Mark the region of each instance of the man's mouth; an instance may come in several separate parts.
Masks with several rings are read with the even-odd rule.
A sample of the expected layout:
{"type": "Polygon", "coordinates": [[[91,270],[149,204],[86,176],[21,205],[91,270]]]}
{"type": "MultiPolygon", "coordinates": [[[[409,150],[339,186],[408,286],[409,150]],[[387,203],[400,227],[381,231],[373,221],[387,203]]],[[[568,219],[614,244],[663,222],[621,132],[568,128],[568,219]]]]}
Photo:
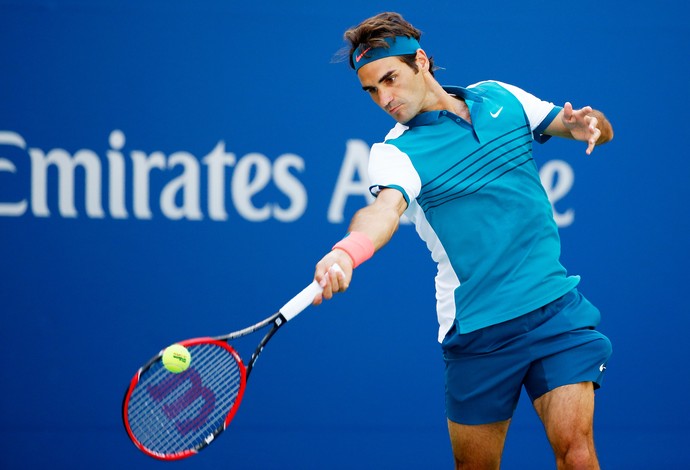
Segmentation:
{"type": "Polygon", "coordinates": [[[391,114],[395,114],[401,107],[403,105],[394,105],[396,106],[389,107],[389,108],[388,112],[391,114]]]}

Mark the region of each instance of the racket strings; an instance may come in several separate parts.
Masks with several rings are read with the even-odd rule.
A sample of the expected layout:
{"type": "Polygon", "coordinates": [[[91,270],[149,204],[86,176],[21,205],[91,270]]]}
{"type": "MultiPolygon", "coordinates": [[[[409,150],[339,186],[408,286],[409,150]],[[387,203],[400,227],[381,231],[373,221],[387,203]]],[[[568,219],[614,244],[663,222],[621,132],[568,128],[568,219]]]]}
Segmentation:
{"type": "Polygon", "coordinates": [[[222,430],[226,417],[235,404],[242,384],[242,374],[237,360],[226,348],[213,343],[205,343],[189,347],[192,358],[191,368],[177,375],[166,370],[160,360],[142,373],[137,384],[130,397],[127,409],[129,426],[133,434],[143,447],[156,454],[169,455],[200,448],[211,440],[218,430],[222,430]]]}

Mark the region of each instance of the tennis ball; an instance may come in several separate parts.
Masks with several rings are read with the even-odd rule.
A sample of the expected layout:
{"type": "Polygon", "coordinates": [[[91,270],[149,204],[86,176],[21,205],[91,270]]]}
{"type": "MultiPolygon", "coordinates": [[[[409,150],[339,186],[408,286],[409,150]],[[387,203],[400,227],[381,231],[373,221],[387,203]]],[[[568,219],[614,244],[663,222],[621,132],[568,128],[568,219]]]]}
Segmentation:
{"type": "Polygon", "coordinates": [[[165,349],[162,356],[162,362],[167,370],[173,373],[180,373],[186,370],[189,366],[191,362],[191,355],[187,348],[179,344],[173,344],[165,349]]]}

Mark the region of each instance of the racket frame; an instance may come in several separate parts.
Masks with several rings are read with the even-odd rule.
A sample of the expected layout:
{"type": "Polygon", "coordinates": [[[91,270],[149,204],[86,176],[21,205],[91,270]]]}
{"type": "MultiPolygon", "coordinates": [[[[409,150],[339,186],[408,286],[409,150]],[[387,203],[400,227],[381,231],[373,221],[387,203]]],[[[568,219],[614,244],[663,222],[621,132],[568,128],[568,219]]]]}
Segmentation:
{"type": "Polygon", "coordinates": [[[177,343],[185,347],[190,347],[202,344],[213,344],[224,349],[230,353],[237,363],[240,374],[240,383],[238,393],[232,406],[224,419],[223,424],[206,436],[201,443],[193,448],[170,454],[165,454],[151,450],[141,443],[131,430],[127,412],[130,398],[140,379],[141,375],[161,359],[165,349],[160,351],[138,370],[130,382],[122,406],[122,417],[125,428],[132,442],[144,453],[159,460],[179,460],[194,455],[207,446],[221,433],[225,430],[234,417],[241,403],[246,386],[247,374],[247,369],[239,354],[228,342],[224,337],[200,337],[185,340],[177,343]]]}
{"type": "MultiPolygon", "coordinates": [[[[169,454],[164,454],[147,449],[136,437],[129,426],[128,407],[130,398],[140,379],[141,375],[161,359],[165,348],[138,369],[131,381],[125,393],[122,406],[122,418],[128,435],[137,448],[146,454],[160,460],[178,460],[194,455],[214,441],[216,437],[225,430],[234,417],[243,397],[248,378],[259,356],[268,342],[278,330],[282,326],[302,312],[323,289],[317,282],[313,282],[305,288],[284,305],[278,312],[255,324],[240,330],[225,335],[214,337],[203,337],[185,340],[178,343],[186,347],[212,343],[227,350],[233,356],[239,367],[241,377],[238,394],[230,410],[220,426],[203,439],[201,443],[190,449],[169,454]],[[272,323],[274,324],[262,338],[246,365],[239,354],[228,342],[250,334],[267,326],[272,323]]],[[[335,263],[331,269],[342,274],[342,269],[335,263]]]]}

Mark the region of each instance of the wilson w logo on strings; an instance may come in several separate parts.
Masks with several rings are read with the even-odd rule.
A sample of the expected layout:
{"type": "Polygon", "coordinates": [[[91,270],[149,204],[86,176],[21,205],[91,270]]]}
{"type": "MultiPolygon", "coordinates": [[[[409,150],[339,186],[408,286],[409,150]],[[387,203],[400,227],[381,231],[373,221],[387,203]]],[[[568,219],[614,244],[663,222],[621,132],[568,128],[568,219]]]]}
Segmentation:
{"type": "Polygon", "coordinates": [[[204,386],[198,372],[191,368],[180,374],[171,374],[159,383],[147,386],[147,391],[156,402],[163,403],[162,410],[169,419],[174,422],[176,428],[183,436],[205,425],[208,417],[215,408],[216,397],[212,390],[204,386]],[[198,407],[198,412],[194,412],[198,407]]]}

